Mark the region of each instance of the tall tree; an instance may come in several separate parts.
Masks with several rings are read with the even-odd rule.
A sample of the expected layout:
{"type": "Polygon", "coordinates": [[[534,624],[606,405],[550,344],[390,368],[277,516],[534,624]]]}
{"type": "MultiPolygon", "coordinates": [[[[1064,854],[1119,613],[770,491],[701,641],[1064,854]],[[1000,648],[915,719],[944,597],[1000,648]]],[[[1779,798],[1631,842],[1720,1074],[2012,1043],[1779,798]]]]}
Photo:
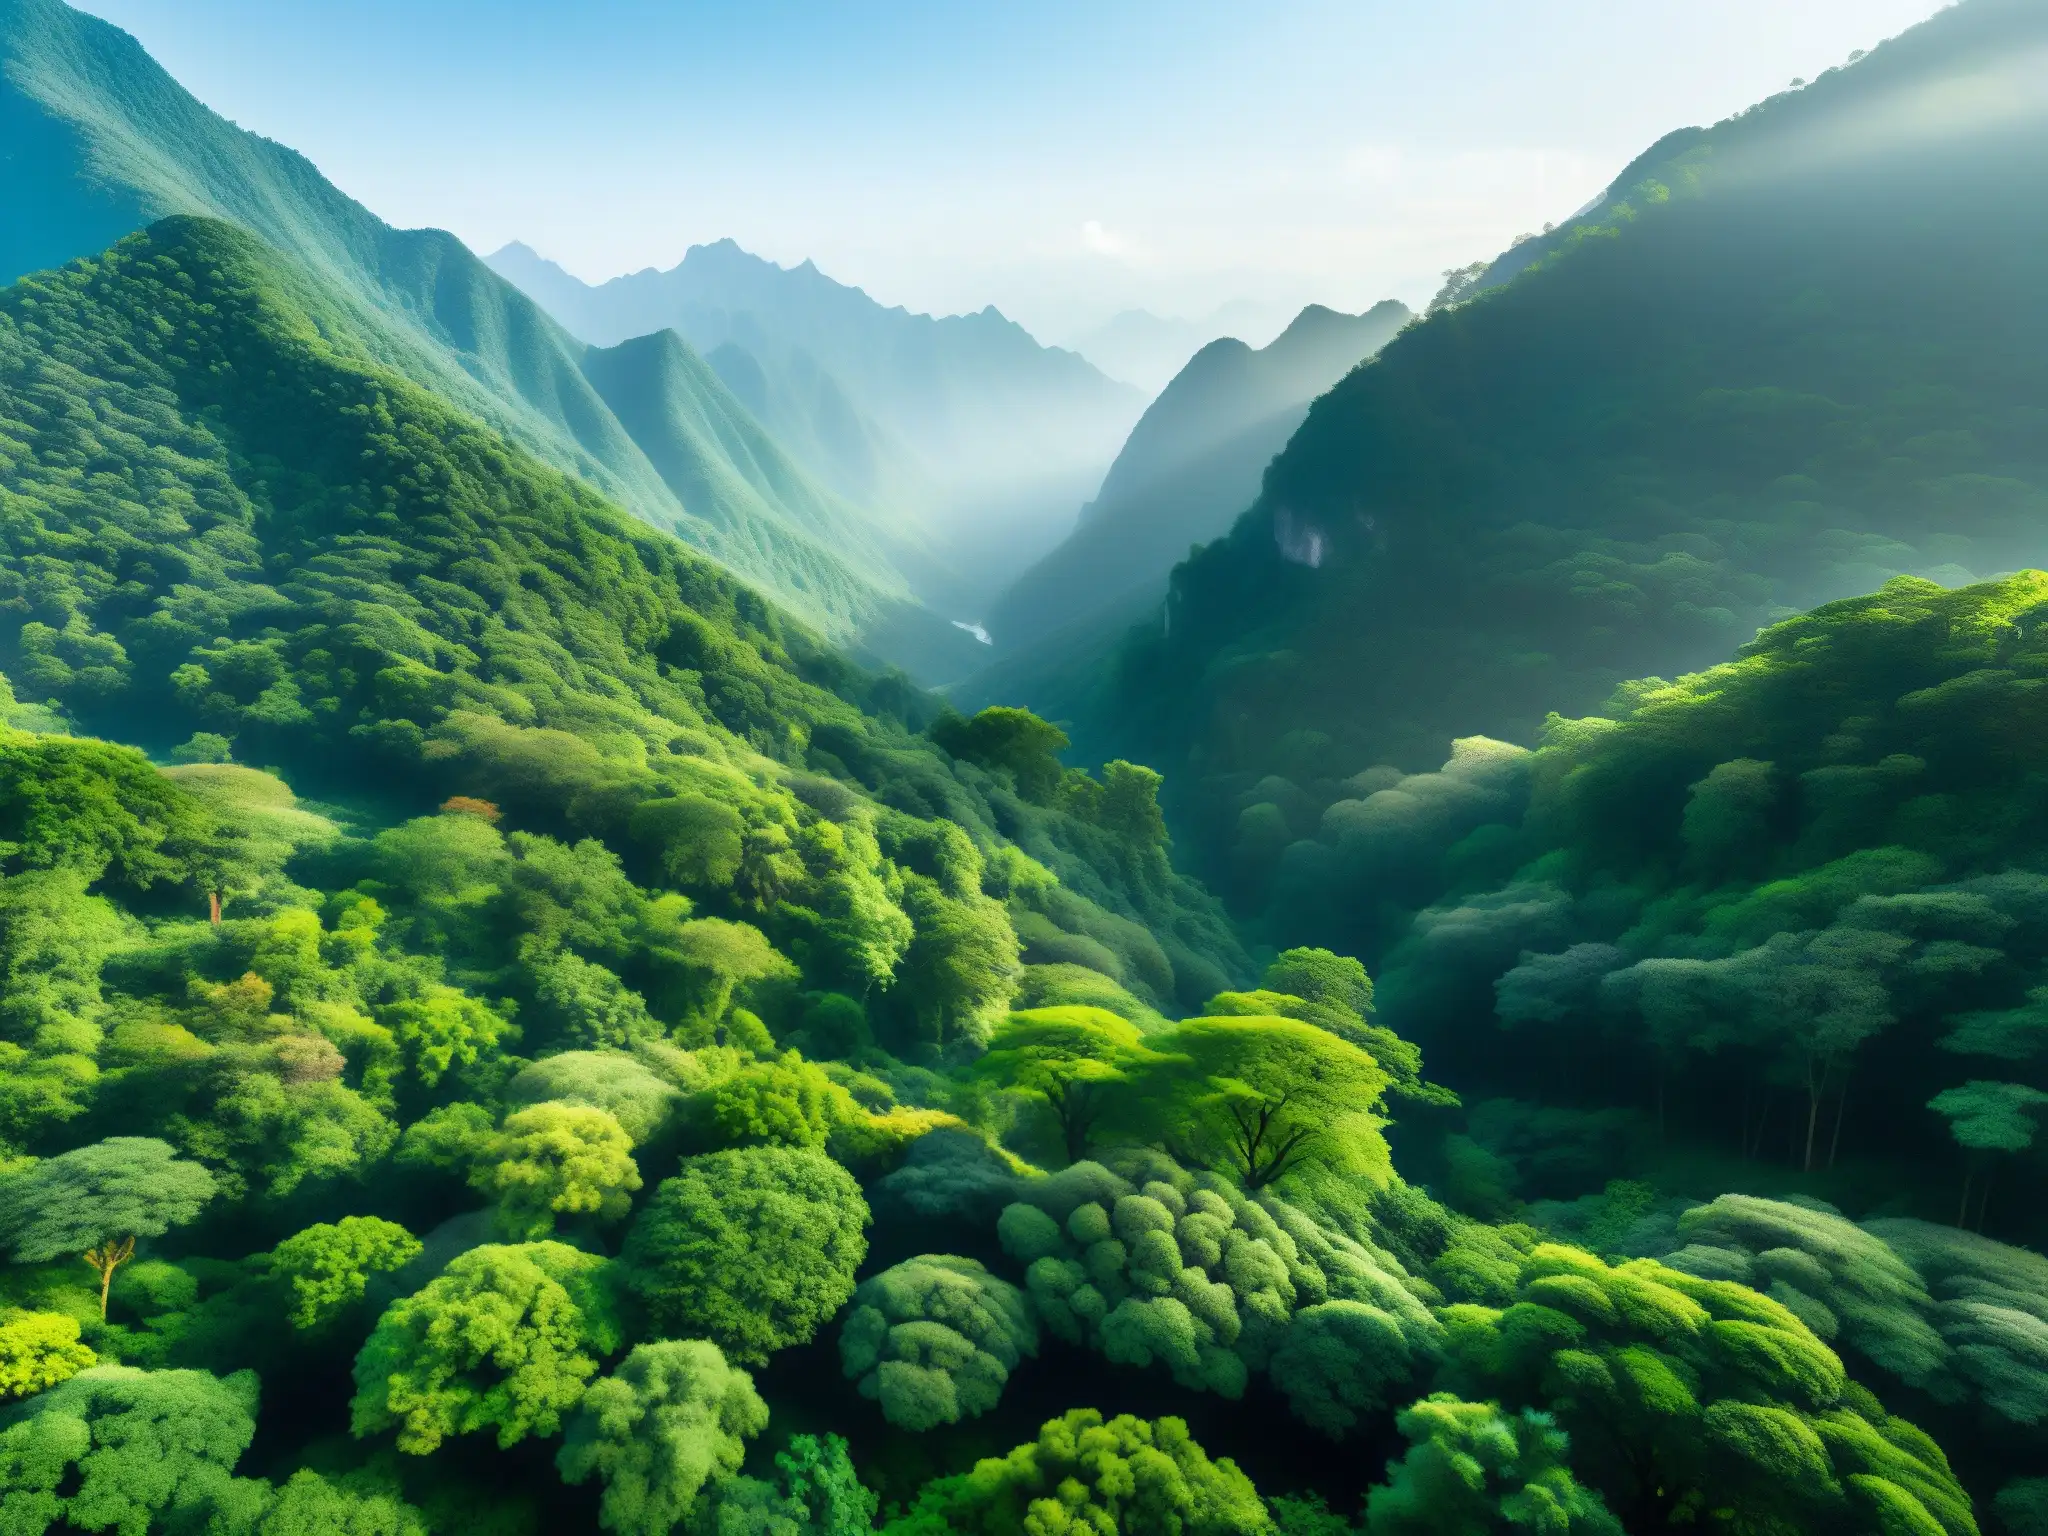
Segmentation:
{"type": "Polygon", "coordinates": [[[214,1177],[202,1166],[178,1158],[170,1145],[155,1138],[116,1137],[40,1162],[0,1182],[0,1238],[19,1262],[43,1262],[68,1254],[80,1256],[98,1274],[101,1316],[106,1315],[108,1293],[116,1269],[133,1257],[138,1238],[157,1236],[194,1220],[215,1191],[214,1177]]]}

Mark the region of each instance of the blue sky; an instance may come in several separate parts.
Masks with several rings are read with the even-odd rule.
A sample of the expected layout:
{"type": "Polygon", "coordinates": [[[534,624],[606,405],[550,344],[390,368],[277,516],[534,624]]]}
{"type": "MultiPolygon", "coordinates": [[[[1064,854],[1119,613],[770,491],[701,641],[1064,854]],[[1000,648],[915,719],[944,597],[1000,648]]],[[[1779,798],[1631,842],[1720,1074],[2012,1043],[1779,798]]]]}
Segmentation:
{"type": "Polygon", "coordinates": [[[1441,269],[1494,253],[1515,234],[1571,212],[1662,131],[1726,115],[1932,14],[1939,0],[1260,0],[1035,0],[1028,5],[832,0],[577,0],[84,0],[84,7],[125,27],[216,111],[306,152],[338,183],[396,224],[446,226],[484,252],[518,237],[590,280],[678,260],[689,244],[727,236],[786,264],[806,258],[888,302],[941,313],[994,303],[1050,339],[1070,339],[1124,306],[1196,316],[1234,298],[1290,309],[1313,300],[1356,310],[1383,296],[1426,299],[1441,269]]]}

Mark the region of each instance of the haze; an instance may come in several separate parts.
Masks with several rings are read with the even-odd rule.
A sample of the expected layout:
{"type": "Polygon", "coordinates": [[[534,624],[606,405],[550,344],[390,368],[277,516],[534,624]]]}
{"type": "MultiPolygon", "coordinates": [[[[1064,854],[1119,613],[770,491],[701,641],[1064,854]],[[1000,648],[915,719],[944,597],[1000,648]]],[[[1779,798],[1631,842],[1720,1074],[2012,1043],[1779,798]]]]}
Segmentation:
{"type": "Polygon", "coordinates": [[[1442,269],[1492,254],[1518,233],[1568,215],[1673,123],[1710,122],[1832,65],[1940,9],[1928,0],[1726,0],[1622,6],[1579,0],[1538,8],[1481,0],[1428,6],[1301,0],[1265,7],[1254,29],[1235,5],[1053,2],[1025,8],[830,5],[792,0],[746,6],[595,0],[577,7],[473,0],[90,0],[86,7],[128,29],[202,99],[244,126],[303,150],[339,185],[401,226],[445,226],[482,252],[519,238],[588,280],[676,262],[690,244],[726,237],[787,265],[807,258],[886,302],[943,314],[995,304],[1048,340],[1074,342],[1126,307],[1200,318],[1235,300],[1232,324],[1258,342],[1307,301],[1359,312],[1381,297],[1426,301],[1442,269]]]}

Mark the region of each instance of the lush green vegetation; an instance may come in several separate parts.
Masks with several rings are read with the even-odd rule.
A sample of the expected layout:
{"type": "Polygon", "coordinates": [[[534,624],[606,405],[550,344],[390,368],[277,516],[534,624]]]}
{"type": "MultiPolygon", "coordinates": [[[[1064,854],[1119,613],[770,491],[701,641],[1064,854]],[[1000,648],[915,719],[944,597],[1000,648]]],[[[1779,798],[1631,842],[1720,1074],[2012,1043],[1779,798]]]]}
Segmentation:
{"type": "Polygon", "coordinates": [[[913,667],[953,670],[975,643],[910,598],[903,573],[915,559],[900,509],[881,496],[854,503],[825,489],[800,466],[703,360],[673,334],[619,333],[605,350],[586,346],[444,230],[396,230],[336,188],[301,154],[229,123],[186,92],[125,32],[56,0],[3,0],[0,12],[0,203],[17,212],[0,227],[0,282],[87,256],[165,216],[193,215],[227,220],[259,236],[318,280],[301,298],[328,341],[409,377],[655,526],[673,531],[832,636],[913,667]]]}
{"type": "MultiPolygon", "coordinates": [[[[957,715],[895,675],[863,672],[760,596],[332,332],[318,282],[229,225],[174,218],[0,299],[0,1532],[183,1536],[926,1533],[1334,1536],[1513,1530],[2031,1536],[2043,1528],[2048,1316],[2038,1128],[2048,1105],[2048,904],[2039,795],[2048,575],[1949,588],[1911,577],[1780,623],[1709,671],[1622,685],[1597,717],[1551,717],[1534,748],[1471,735],[1427,772],[1380,736],[1262,741],[1288,773],[1203,767],[1232,835],[1218,863],[1248,930],[1172,863],[1159,773],[1130,761],[1073,769],[1066,731],[1018,707],[957,715]]],[[[1633,236],[1569,238],[1501,296],[1441,312],[1345,387],[1569,274],[1633,236]]]]}
{"type": "Polygon", "coordinates": [[[1090,760],[1125,755],[1166,771],[1176,829],[1203,876],[1228,888],[1237,849],[1314,836],[1323,787],[1387,763],[1409,772],[1437,765],[1452,738],[1479,734],[1533,746],[1547,711],[1589,714],[1625,679],[1710,666],[1769,621],[1908,572],[1954,584],[2044,562],[2039,530],[2048,478],[2040,411],[2048,390],[2031,263],[2044,238],[2048,159],[2036,121],[1989,105],[2028,94],[2012,63],[2043,44],[2041,13],[2024,4],[1988,0],[1954,7],[1860,61],[1715,127],[1672,134],[1626,170],[1598,210],[1510,254],[1514,279],[1434,311],[1317,402],[1234,530],[1179,566],[1163,615],[1129,636],[1114,667],[1084,649],[1068,675],[1003,697],[1065,723],[1090,760]],[[1978,104],[1949,116],[1927,104],[1952,94],[1978,104]]]}

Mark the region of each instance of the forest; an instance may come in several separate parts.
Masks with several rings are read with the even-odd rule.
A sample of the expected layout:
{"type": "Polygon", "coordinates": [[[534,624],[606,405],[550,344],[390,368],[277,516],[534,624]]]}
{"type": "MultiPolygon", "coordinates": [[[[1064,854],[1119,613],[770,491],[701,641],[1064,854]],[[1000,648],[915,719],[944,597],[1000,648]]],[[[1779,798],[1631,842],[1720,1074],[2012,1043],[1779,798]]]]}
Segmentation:
{"type": "Polygon", "coordinates": [[[1794,124],[2011,37],[2011,0],[1972,0],[1798,98],[1654,148],[1583,221],[1541,237],[1491,288],[1445,300],[1316,402],[1235,529],[1176,568],[1166,606],[1053,709],[956,703],[850,656],[743,580],[406,373],[321,274],[233,222],[175,215],[0,294],[0,1536],[1516,1536],[2048,1536],[2048,770],[2048,573],[2027,566],[2041,491],[2038,305],[2017,298],[2034,198],[1976,220],[1988,177],[1952,181],[1905,238],[1842,253],[1872,186],[1840,177],[1833,234],[1744,171],[1794,124]],[[1977,265],[1913,314],[1886,298],[1898,268],[1954,257],[1977,265]]]}

